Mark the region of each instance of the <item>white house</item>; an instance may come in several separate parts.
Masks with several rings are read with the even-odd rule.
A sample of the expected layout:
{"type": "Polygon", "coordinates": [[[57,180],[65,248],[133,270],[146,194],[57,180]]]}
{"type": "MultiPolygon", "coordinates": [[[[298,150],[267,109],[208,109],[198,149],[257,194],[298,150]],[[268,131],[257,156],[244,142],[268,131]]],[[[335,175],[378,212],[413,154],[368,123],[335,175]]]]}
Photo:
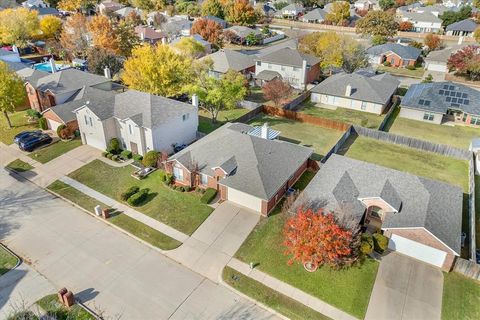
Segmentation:
{"type": "Polygon", "coordinates": [[[93,101],[88,101],[82,106],[73,111],[76,115],[83,144],[87,144],[100,149],[106,149],[110,140],[117,137],[124,148],[141,155],[151,150],[173,152],[173,144],[188,144],[196,139],[198,124],[198,107],[167,98],[133,90],[122,93],[114,95],[105,95],[104,99],[93,101]]]}
{"type": "Polygon", "coordinates": [[[292,18],[296,17],[300,14],[304,12],[305,12],[305,10],[302,4],[293,3],[286,6],[278,12],[283,16],[286,17],[292,17],[292,18]]]}
{"type": "Polygon", "coordinates": [[[50,6],[42,0],[28,0],[23,2],[22,1],[22,6],[26,8],[30,8],[34,7],[41,8],[46,8],[50,6]]]}
{"type": "Polygon", "coordinates": [[[379,10],[381,9],[377,0],[357,0],[353,5],[356,11],[357,10],[368,10],[366,11],[373,10],[379,10]]]}

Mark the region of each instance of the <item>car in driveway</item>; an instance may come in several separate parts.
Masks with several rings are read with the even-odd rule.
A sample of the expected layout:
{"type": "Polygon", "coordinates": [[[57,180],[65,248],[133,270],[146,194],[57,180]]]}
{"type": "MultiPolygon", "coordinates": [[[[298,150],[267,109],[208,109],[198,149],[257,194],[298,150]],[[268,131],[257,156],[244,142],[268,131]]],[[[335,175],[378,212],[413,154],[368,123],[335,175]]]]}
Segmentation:
{"type": "Polygon", "coordinates": [[[39,135],[43,132],[40,130],[33,130],[28,131],[24,131],[18,134],[14,137],[14,143],[18,145],[21,141],[29,138],[33,136],[39,135]]]}
{"type": "Polygon", "coordinates": [[[37,148],[51,143],[54,139],[47,134],[41,133],[43,134],[30,136],[28,139],[21,139],[19,143],[19,148],[24,151],[31,152],[37,148]]]}

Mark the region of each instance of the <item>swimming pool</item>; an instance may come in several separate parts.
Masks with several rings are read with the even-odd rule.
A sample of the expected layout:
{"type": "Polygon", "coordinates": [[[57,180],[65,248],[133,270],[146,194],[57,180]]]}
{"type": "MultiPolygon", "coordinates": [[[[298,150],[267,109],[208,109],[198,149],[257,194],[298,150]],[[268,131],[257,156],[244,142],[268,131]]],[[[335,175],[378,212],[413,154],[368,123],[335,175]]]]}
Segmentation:
{"type": "MultiPolygon", "coordinates": [[[[44,63],[39,63],[34,65],[34,69],[47,72],[52,73],[50,62],[46,62],[44,63]]],[[[67,69],[71,68],[70,65],[62,64],[56,64],[56,70],[58,71],[67,69]]]]}

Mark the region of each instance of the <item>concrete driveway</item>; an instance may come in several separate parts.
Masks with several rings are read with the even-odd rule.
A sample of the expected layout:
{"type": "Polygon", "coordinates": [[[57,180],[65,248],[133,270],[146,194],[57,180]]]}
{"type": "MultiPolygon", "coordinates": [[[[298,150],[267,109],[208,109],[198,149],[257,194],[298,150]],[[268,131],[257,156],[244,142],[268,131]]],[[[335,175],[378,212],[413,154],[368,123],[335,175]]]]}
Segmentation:
{"type": "MultiPolygon", "coordinates": [[[[10,175],[5,169],[0,169],[0,240],[31,264],[34,268],[52,283],[56,290],[64,286],[73,291],[79,299],[83,301],[93,309],[100,309],[110,316],[121,315],[122,319],[270,319],[276,318],[253,303],[237,295],[228,289],[177,263],[141,243],[59,199],[16,175],[10,175]]],[[[0,292],[2,299],[0,306],[3,310],[7,303],[15,302],[13,296],[0,292]]]]}
{"type": "Polygon", "coordinates": [[[392,252],[382,258],[370,300],[365,320],[382,320],[386,319],[393,320],[401,319],[410,320],[432,320],[441,318],[442,295],[443,289],[443,275],[440,269],[397,253],[392,252]]]}

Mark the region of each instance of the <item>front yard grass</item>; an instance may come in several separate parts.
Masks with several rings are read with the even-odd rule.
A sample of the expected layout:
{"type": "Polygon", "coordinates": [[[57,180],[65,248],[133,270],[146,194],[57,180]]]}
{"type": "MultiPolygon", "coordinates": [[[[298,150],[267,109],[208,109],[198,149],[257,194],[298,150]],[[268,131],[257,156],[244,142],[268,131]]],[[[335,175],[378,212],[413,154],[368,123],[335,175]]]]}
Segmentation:
{"type": "Polygon", "coordinates": [[[343,134],[343,132],[338,130],[329,129],[314,125],[300,122],[284,118],[261,115],[248,123],[251,125],[256,126],[260,126],[267,122],[270,127],[281,132],[281,136],[280,139],[313,148],[315,153],[312,158],[318,161],[332,148],[343,134]]]}
{"type": "Polygon", "coordinates": [[[302,109],[298,112],[317,117],[325,118],[350,124],[360,125],[360,126],[372,129],[378,129],[385,116],[386,115],[378,115],[371,113],[348,109],[339,107],[334,110],[330,109],[322,108],[316,105],[309,100],[301,104],[302,109]]]}
{"type": "Polygon", "coordinates": [[[6,273],[13,268],[14,268],[18,261],[18,258],[14,256],[8,251],[1,246],[0,247],[0,276],[6,273]]]}
{"type": "Polygon", "coordinates": [[[26,111],[17,111],[19,112],[9,113],[9,117],[13,126],[9,129],[7,121],[3,114],[0,117],[0,141],[5,144],[9,145],[13,143],[14,136],[23,131],[30,130],[38,130],[38,124],[34,123],[35,124],[28,123],[28,118],[24,115],[26,115],[26,111]]]}
{"type": "Polygon", "coordinates": [[[376,69],[379,71],[387,72],[392,74],[395,75],[411,77],[416,78],[422,78],[425,72],[425,70],[421,67],[419,67],[413,70],[411,70],[404,68],[389,67],[381,65],[376,69]]]}
{"type": "Polygon", "coordinates": [[[480,319],[480,283],[455,272],[444,273],[443,303],[442,304],[442,320],[465,319],[480,319]]]}
{"type": "Polygon", "coordinates": [[[58,300],[57,294],[53,294],[43,297],[35,303],[48,313],[47,319],[52,319],[65,320],[69,319],[84,320],[92,320],[96,319],[95,317],[76,304],[69,309],[62,305],[58,300]]]}
{"type": "Polygon", "coordinates": [[[480,129],[471,127],[457,125],[455,126],[439,125],[408,119],[397,117],[393,123],[389,131],[392,133],[429,141],[435,143],[444,144],[463,149],[468,149],[471,141],[473,138],[480,137],[480,129]]]}
{"type": "Polygon", "coordinates": [[[288,318],[293,320],[314,319],[324,320],[331,319],[300,303],[295,300],[276,291],[251,278],[244,275],[229,267],[225,267],[222,274],[223,280],[228,284],[237,290],[247,295],[265,305],[275,310],[288,318]]]}
{"type": "Polygon", "coordinates": [[[60,156],[65,153],[74,149],[82,145],[81,139],[77,138],[69,141],[63,141],[61,140],[57,142],[33,152],[27,155],[31,158],[41,163],[46,163],[60,156]]]}
{"type": "MultiPolygon", "coordinates": [[[[181,243],[178,241],[122,213],[118,212],[114,212],[110,217],[108,221],[137,237],[163,250],[170,250],[178,247],[181,243]]],[[[88,211],[94,214],[94,207],[99,205],[103,208],[107,208],[108,206],[74,188],[64,182],[57,180],[50,184],[47,188],[69,200],[88,211]]]]}
{"type": "Polygon", "coordinates": [[[14,171],[19,172],[25,172],[30,170],[34,168],[33,166],[19,159],[17,159],[13,161],[6,165],[6,167],[14,171]]]}
{"type": "Polygon", "coordinates": [[[243,108],[238,108],[230,110],[224,110],[220,111],[217,117],[217,123],[212,123],[211,115],[203,110],[199,110],[199,131],[207,134],[213,131],[221,126],[227,122],[234,122],[238,118],[249,112],[250,110],[243,108]]]}
{"type": "Polygon", "coordinates": [[[68,175],[71,177],[95,190],[121,202],[120,194],[132,186],[137,186],[141,188],[149,188],[149,196],[146,202],[135,209],[176,229],[186,234],[191,235],[205,219],[209,216],[213,209],[207,205],[200,202],[200,195],[193,192],[184,193],[173,190],[163,184],[161,180],[161,172],[158,170],[150,174],[147,178],[140,181],[130,176],[134,169],[132,166],[120,167],[113,167],[99,160],[95,160],[68,175]]]}

